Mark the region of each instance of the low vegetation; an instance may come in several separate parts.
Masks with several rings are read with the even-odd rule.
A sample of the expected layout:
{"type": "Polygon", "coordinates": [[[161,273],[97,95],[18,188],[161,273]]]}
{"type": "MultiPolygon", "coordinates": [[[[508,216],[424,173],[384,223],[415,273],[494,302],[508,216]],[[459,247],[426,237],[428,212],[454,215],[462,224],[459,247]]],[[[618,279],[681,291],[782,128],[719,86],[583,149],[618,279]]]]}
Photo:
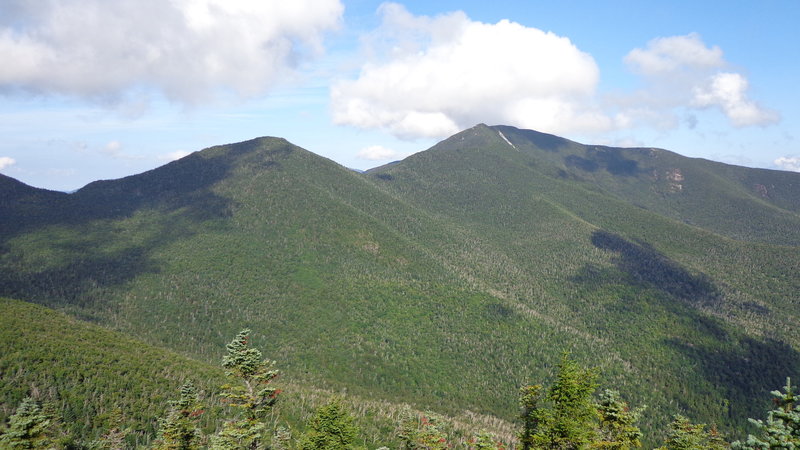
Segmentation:
{"type": "MultiPolygon", "coordinates": [[[[201,449],[224,450],[277,448],[281,449],[324,450],[365,448],[354,418],[339,398],[334,398],[314,411],[295,437],[284,425],[278,425],[272,412],[282,390],[272,385],[278,374],[273,361],[263,360],[261,352],[249,345],[250,330],[242,330],[228,345],[222,364],[228,379],[218,395],[227,406],[217,419],[214,433],[207,434],[202,431],[201,416],[205,413],[197,390],[191,381],[181,386],[179,399],[168,403],[168,408],[158,423],[158,432],[149,449],[201,449]]],[[[605,390],[597,398],[597,370],[583,368],[564,354],[552,385],[546,391],[539,385],[524,386],[520,391],[521,425],[516,440],[505,442],[486,430],[478,431],[466,442],[453,442],[444,419],[432,413],[416,414],[407,412],[391,437],[398,439],[402,449],[445,449],[454,448],[477,449],[629,449],[641,447],[642,433],[636,424],[642,409],[631,409],[616,391],[605,390]]],[[[23,399],[0,434],[0,448],[11,449],[87,448],[123,448],[129,446],[130,428],[123,428],[118,416],[97,439],[89,441],[77,439],[64,430],[59,411],[46,410],[29,395],[23,399]]],[[[794,448],[800,444],[800,405],[796,404],[793,387],[788,379],[784,392],[774,392],[776,409],[768,413],[767,422],[755,421],[762,437],[750,435],[745,442],[734,442],[732,447],[738,449],[794,448]]],[[[693,423],[679,414],[670,425],[670,432],[661,449],[723,449],[731,447],[715,428],[693,423]]]]}

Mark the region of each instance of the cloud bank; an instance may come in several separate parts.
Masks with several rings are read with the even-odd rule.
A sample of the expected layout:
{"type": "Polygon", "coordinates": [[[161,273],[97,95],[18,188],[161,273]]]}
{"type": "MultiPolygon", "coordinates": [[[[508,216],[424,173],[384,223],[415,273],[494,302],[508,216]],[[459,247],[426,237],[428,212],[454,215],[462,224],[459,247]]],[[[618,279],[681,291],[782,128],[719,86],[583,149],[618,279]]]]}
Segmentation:
{"type": "Polygon", "coordinates": [[[400,137],[439,137],[448,135],[479,122],[505,123],[557,133],[576,130],[604,130],[613,126],[613,120],[590,106],[600,73],[592,56],[581,51],[566,38],[505,20],[492,24],[471,21],[462,11],[435,17],[413,16],[401,5],[386,2],[379,10],[383,20],[380,28],[368,38],[372,55],[389,55],[382,60],[375,58],[363,66],[357,79],[337,81],[330,90],[334,123],[366,128],[385,129],[400,137]]]}
{"type": "Polygon", "coordinates": [[[320,51],[323,34],[339,26],[343,10],[340,0],[300,0],[268,2],[241,0],[100,0],[31,2],[26,0],[6,0],[0,6],[0,60],[13,63],[0,66],[0,92],[19,91],[41,94],[57,94],[104,100],[117,99],[130,90],[155,89],[172,101],[190,105],[207,101],[223,90],[244,97],[259,95],[284,78],[306,57],[320,51]]]}
{"type": "Polygon", "coordinates": [[[724,114],[735,127],[772,124],[779,120],[778,114],[762,107],[748,97],[748,81],[745,76],[730,69],[719,47],[706,45],[697,33],[653,39],[642,48],[634,49],[623,58],[631,71],[641,77],[645,89],[611,96],[596,93],[600,71],[592,56],[580,50],[568,38],[505,20],[492,25],[471,20],[461,11],[433,17],[415,16],[397,3],[384,3],[379,10],[383,24],[365,39],[367,59],[355,79],[336,81],[331,88],[331,104],[334,123],[368,129],[383,129],[401,138],[444,137],[480,122],[505,124],[558,134],[597,133],[643,126],[665,130],[678,127],[682,122],[693,129],[699,122],[696,111],[714,108],[724,114]]]}
{"type": "MultiPolygon", "coordinates": [[[[624,59],[633,72],[642,76],[647,84],[646,90],[637,94],[638,104],[630,115],[653,122],[661,121],[667,123],[665,116],[674,116],[674,108],[700,109],[715,108],[721,111],[735,127],[772,124],[779,120],[779,115],[775,112],[762,107],[748,97],[747,92],[749,84],[744,75],[728,70],[729,63],[724,59],[722,50],[718,46],[708,47],[696,32],[682,36],[664,37],[651,40],[644,48],[633,49],[624,59]]],[[[696,125],[696,117],[692,116],[690,120],[696,125]]]]}

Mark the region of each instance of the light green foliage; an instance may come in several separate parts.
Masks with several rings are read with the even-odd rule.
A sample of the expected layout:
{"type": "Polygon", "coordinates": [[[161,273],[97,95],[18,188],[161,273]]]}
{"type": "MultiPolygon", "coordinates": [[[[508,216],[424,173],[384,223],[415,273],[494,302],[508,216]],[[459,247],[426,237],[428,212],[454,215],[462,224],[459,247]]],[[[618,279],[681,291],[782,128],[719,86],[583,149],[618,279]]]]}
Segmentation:
{"type": "Polygon", "coordinates": [[[239,409],[240,418],[227,421],[220,432],[211,439],[211,447],[215,449],[244,448],[263,448],[266,429],[265,419],[267,414],[277,401],[277,397],[280,391],[270,384],[278,375],[278,371],[273,369],[274,361],[263,360],[261,352],[257,349],[250,347],[248,342],[250,330],[245,328],[226,346],[228,352],[223,358],[222,364],[225,369],[229,382],[222,386],[221,396],[228,401],[230,406],[239,409]]]}
{"type": "Polygon", "coordinates": [[[402,448],[406,450],[441,450],[449,448],[449,444],[447,434],[441,427],[441,418],[436,414],[429,412],[419,415],[408,412],[401,424],[398,435],[402,443],[402,448]]]}
{"type": "Polygon", "coordinates": [[[641,447],[642,434],[637,425],[638,420],[643,408],[631,410],[625,402],[621,400],[619,392],[613,390],[605,389],[601,394],[596,406],[599,419],[598,437],[590,447],[604,449],[625,450],[636,447],[641,447]]]}
{"type": "Polygon", "coordinates": [[[694,424],[690,422],[688,418],[677,414],[670,426],[669,433],[664,446],[659,450],[722,450],[730,447],[714,427],[707,429],[705,424],[694,424]]]}
{"type": "Polygon", "coordinates": [[[51,442],[51,437],[47,435],[48,428],[51,422],[51,418],[45,415],[37,402],[32,397],[26,397],[21,403],[14,414],[9,419],[8,427],[0,434],[0,448],[5,450],[42,449],[48,448],[51,442]]]}
{"type": "Polygon", "coordinates": [[[469,440],[467,446],[469,450],[501,450],[505,449],[504,444],[497,439],[494,435],[486,431],[482,431],[469,440]]]}
{"type": "Polygon", "coordinates": [[[761,436],[748,435],[747,439],[744,443],[737,441],[732,444],[733,449],[800,449],[800,409],[795,392],[796,388],[791,385],[791,379],[787,378],[784,392],[772,391],[775,408],[768,412],[766,422],[759,420],[750,419],[750,421],[758,427],[761,432],[761,436]]]}
{"type": "Polygon", "coordinates": [[[353,444],[358,433],[358,429],[354,424],[353,418],[344,407],[340,398],[334,398],[331,402],[319,408],[309,420],[307,425],[309,429],[302,438],[300,448],[304,450],[341,450],[353,448],[353,444]]]}
{"type": "Polygon", "coordinates": [[[192,382],[188,382],[181,387],[179,400],[172,402],[165,418],[161,420],[157,439],[153,449],[158,450],[194,450],[200,448],[202,435],[198,425],[199,416],[203,413],[196,388],[192,382]]]}

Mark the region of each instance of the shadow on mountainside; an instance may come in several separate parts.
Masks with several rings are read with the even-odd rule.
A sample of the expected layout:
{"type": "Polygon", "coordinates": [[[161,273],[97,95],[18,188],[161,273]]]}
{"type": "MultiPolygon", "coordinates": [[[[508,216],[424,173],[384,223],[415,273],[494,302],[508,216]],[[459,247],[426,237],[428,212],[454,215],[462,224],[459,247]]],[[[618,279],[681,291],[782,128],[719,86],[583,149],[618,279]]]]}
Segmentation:
{"type": "Polygon", "coordinates": [[[762,418],[768,406],[769,392],[784,385],[786,377],[800,372],[800,352],[784,342],[766,337],[753,337],[735,325],[713,316],[696,307],[713,307],[722,301],[722,293],[705,274],[693,274],[646,243],[633,242],[608,231],[598,230],[590,237],[593,246],[616,253],[612,260],[617,270],[591,265],[586,266],[570,281],[591,289],[607,284],[630,284],[632,280],[642,288],[662,295],[644,295],[659,308],[652,310],[641,310],[634,305],[619,309],[620,319],[624,320],[625,314],[653,314],[655,318],[662,314],[669,314],[663,320],[674,325],[664,339],[665,344],[686,357],[683,370],[686,386],[696,389],[700,386],[709,386],[722,394],[708,394],[707,398],[718,397],[724,399],[724,404],[694,400],[694,404],[684,404],[681,398],[674,399],[691,415],[715,415],[724,410],[729,426],[742,427],[747,417],[762,418]],[[705,380],[698,385],[697,380],[705,380]]]}
{"type": "Polygon", "coordinates": [[[649,244],[629,241],[616,234],[602,230],[597,230],[592,234],[591,241],[595,247],[613,252],[618,255],[611,260],[620,271],[628,275],[638,282],[658,290],[664,293],[692,304],[711,305],[721,301],[721,294],[719,290],[705,274],[693,274],[674,261],[657,251],[649,244]]]}
{"type": "Polygon", "coordinates": [[[18,215],[0,220],[0,295],[43,303],[88,304],[106,288],[125,283],[144,273],[159,273],[159,265],[151,256],[153,251],[179,239],[191,237],[202,223],[227,219],[232,213],[232,201],[213,192],[214,185],[229,176],[234,169],[245,164],[258,171],[280,168],[280,159],[293,151],[293,147],[281,139],[282,145],[257,139],[251,141],[209,149],[186,157],[145,173],[115,180],[93,182],[75,193],[47,199],[47,203],[39,205],[25,204],[5,205],[18,215]]]}
{"type": "Polygon", "coordinates": [[[641,172],[637,161],[623,157],[619,150],[600,147],[589,147],[586,152],[586,157],[582,157],[577,155],[568,155],[564,157],[564,163],[569,167],[575,167],[586,172],[594,172],[602,168],[614,175],[625,176],[634,176],[641,172]]]}
{"type": "Polygon", "coordinates": [[[708,382],[723,393],[722,397],[728,402],[728,418],[733,421],[743,422],[745,418],[763,418],[769,406],[770,396],[769,392],[785,385],[786,377],[793,376],[800,372],[800,352],[783,342],[768,338],[760,340],[747,336],[732,336],[743,334],[734,330],[722,340],[699,344],[675,337],[667,340],[667,344],[677,349],[695,362],[708,382]]]}

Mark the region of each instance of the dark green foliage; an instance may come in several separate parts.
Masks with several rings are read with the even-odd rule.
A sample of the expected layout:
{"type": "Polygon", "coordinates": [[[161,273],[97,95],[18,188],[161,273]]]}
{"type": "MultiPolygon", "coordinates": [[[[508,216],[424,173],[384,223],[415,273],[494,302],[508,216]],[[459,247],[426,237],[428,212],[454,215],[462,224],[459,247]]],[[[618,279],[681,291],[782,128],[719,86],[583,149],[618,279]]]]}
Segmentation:
{"type": "Polygon", "coordinates": [[[685,417],[677,414],[670,426],[669,433],[663,450],[722,450],[730,447],[718,432],[715,427],[707,428],[706,424],[693,424],[685,417]]]}
{"type": "Polygon", "coordinates": [[[597,374],[595,370],[581,368],[576,362],[565,355],[559,364],[556,378],[544,399],[548,402],[541,402],[536,398],[538,393],[535,386],[524,390],[522,399],[524,419],[523,433],[520,438],[524,448],[573,449],[585,448],[597,438],[597,412],[592,396],[597,387],[597,374]]]}
{"type": "Polygon", "coordinates": [[[257,349],[250,347],[248,342],[250,330],[245,328],[226,346],[227,352],[221,364],[225,368],[229,382],[222,386],[221,396],[234,408],[238,408],[235,419],[226,421],[221,431],[211,439],[211,448],[218,449],[250,448],[259,449],[264,447],[265,435],[268,430],[266,421],[268,413],[276,402],[280,390],[270,383],[279,375],[273,368],[275,361],[263,360],[261,352],[257,349]]]}
{"type": "Polygon", "coordinates": [[[631,410],[626,403],[622,401],[618,392],[607,389],[601,393],[596,407],[599,419],[598,435],[591,448],[625,450],[641,446],[642,433],[636,424],[643,409],[631,410]]]}
{"type": "Polygon", "coordinates": [[[159,429],[156,441],[153,448],[157,450],[190,450],[199,449],[202,435],[199,428],[198,419],[203,412],[197,391],[193,383],[189,382],[181,387],[179,400],[171,402],[165,418],[160,421],[159,429]]]}
{"type": "Polygon", "coordinates": [[[530,450],[536,445],[535,436],[538,432],[542,423],[541,411],[539,404],[541,400],[540,396],[542,385],[529,385],[521,388],[519,401],[521,409],[522,429],[519,435],[519,441],[523,450],[530,450]]]}
{"type": "Polygon", "coordinates": [[[760,436],[749,435],[744,443],[738,441],[733,443],[732,447],[736,449],[795,449],[800,448],[800,409],[795,392],[796,388],[791,385],[791,379],[787,378],[784,392],[772,391],[775,408],[768,412],[766,422],[759,420],[750,419],[751,422],[757,426],[760,432],[760,436]]]}
{"type": "Polygon", "coordinates": [[[302,438],[299,447],[304,450],[341,450],[354,448],[354,443],[358,433],[358,429],[354,424],[354,419],[347,411],[339,398],[334,398],[331,402],[319,408],[309,420],[307,424],[308,429],[302,438]]]}
{"type": "Polygon", "coordinates": [[[44,414],[41,408],[33,398],[25,397],[13,415],[9,418],[7,427],[0,435],[0,448],[11,450],[24,449],[44,449],[50,447],[52,436],[48,436],[48,430],[51,422],[51,418],[44,414]]]}

